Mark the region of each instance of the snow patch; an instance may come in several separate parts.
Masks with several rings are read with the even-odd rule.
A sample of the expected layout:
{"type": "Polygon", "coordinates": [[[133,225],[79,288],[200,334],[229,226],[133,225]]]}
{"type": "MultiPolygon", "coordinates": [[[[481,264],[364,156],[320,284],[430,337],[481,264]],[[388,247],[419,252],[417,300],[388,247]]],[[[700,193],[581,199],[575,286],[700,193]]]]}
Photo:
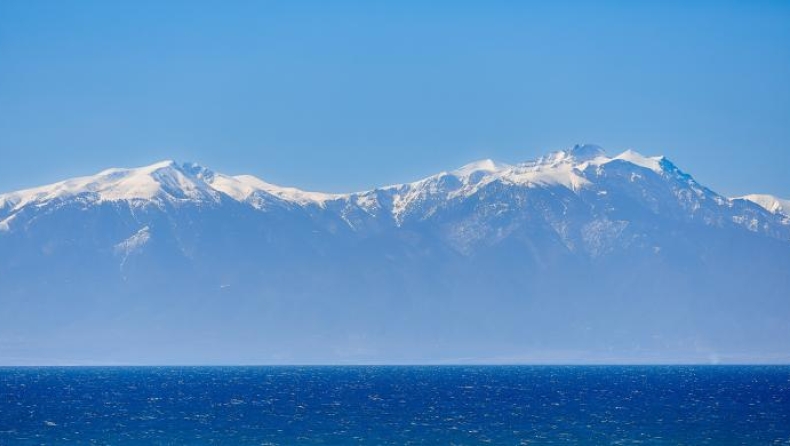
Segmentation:
{"type": "Polygon", "coordinates": [[[467,164],[451,172],[451,174],[460,177],[468,177],[478,172],[489,173],[494,173],[506,170],[512,167],[506,164],[496,162],[490,159],[484,159],[467,164]]]}
{"type": "Polygon", "coordinates": [[[219,196],[202,181],[186,173],[174,161],[164,161],[144,167],[129,169],[114,168],[105,170],[95,175],[76,178],[44,186],[6,194],[2,198],[3,202],[12,204],[12,213],[30,204],[42,205],[49,202],[77,197],[83,197],[92,202],[117,201],[143,201],[160,203],[164,201],[174,202],[188,200],[199,200],[216,201],[219,196]]]}
{"type": "Polygon", "coordinates": [[[610,161],[615,160],[623,160],[635,165],[649,169],[657,173],[661,173],[663,170],[661,166],[662,156],[654,157],[647,157],[635,151],[629,149],[611,159],[610,161]]]}
{"type": "Polygon", "coordinates": [[[275,196],[283,200],[296,203],[303,205],[312,204],[316,204],[323,207],[327,201],[348,197],[348,194],[334,194],[304,191],[296,188],[278,186],[264,181],[252,175],[240,175],[232,177],[239,182],[254,190],[262,191],[275,196]]]}
{"type": "Polygon", "coordinates": [[[126,257],[131,254],[140,250],[150,240],[151,236],[149,227],[145,226],[130,237],[114,246],[115,252],[126,257]]]}
{"type": "Polygon", "coordinates": [[[592,144],[584,144],[580,145],[576,145],[572,148],[564,152],[577,162],[582,162],[604,157],[606,157],[606,152],[602,147],[592,144]]]}
{"type": "Polygon", "coordinates": [[[734,198],[734,200],[745,200],[754,203],[772,213],[779,214],[790,217],[790,200],[782,199],[772,195],[764,194],[752,194],[734,198]]]}

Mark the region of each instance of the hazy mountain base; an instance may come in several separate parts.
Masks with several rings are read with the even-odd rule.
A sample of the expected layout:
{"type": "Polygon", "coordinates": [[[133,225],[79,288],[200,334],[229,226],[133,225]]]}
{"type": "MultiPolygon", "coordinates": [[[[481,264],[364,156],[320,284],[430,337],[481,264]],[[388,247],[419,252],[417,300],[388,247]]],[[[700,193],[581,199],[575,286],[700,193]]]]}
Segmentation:
{"type": "Polygon", "coordinates": [[[790,245],[780,218],[752,204],[736,200],[725,207],[704,196],[689,207],[675,180],[637,166],[623,164],[594,186],[578,192],[562,186],[516,187],[493,181],[468,197],[421,201],[398,223],[389,212],[375,215],[347,209],[351,200],[283,207],[263,212],[225,196],[216,202],[194,201],[151,204],[131,201],[86,202],[72,199],[23,210],[14,217],[27,223],[0,235],[0,361],[7,364],[66,363],[358,363],[537,362],[565,363],[632,362],[789,362],[790,354],[790,245]],[[745,215],[761,222],[755,232],[733,222],[745,215]],[[643,177],[634,183],[633,171],[643,177]]]}

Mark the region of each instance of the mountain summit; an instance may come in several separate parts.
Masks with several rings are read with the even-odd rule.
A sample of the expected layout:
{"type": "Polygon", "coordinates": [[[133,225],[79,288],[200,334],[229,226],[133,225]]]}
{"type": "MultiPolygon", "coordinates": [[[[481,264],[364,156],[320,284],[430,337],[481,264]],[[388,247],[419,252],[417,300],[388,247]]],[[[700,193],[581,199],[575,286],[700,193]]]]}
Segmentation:
{"type": "Polygon", "coordinates": [[[664,157],[649,157],[630,150],[610,157],[596,145],[580,145],[512,166],[487,159],[416,181],[347,194],[330,194],[274,185],[249,175],[228,176],[197,165],[166,161],[136,169],[118,169],[0,196],[0,364],[80,363],[360,363],[513,362],[572,363],[633,362],[790,362],[790,221],[785,200],[758,195],[729,199],[705,187],[664,157]]]}

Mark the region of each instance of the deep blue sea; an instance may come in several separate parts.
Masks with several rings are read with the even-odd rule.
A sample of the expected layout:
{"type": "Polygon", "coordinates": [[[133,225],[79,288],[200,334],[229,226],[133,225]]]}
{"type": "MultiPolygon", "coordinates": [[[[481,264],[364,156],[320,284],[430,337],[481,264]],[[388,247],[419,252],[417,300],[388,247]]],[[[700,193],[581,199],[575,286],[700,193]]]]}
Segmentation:
{"type": "Polygon", "coordinates": [[[452,366],[448,367],[180,367],[134,368],[0,368],[0,445],[105,444],[351,445],[461,444],[534,445],[790,445],[790,367],[751,366],[649,367],[452,366]]]}

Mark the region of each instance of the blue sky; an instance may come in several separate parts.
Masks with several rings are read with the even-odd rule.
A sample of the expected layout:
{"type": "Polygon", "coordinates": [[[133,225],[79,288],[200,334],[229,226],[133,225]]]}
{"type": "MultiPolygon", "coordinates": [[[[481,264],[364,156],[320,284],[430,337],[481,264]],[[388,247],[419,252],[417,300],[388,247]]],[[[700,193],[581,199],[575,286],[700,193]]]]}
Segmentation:
{"type": "Polygon", "coordinates": [[[0,4],[0,191],[18,189],[117,166],[143,165],[167,158],[195,161],[225,173],[252,173],[274,183],[340,192],[411,180],[484,157],[514,163],[579,142],[595,142],[613,153],[630,147],[647,154],[664,154],[718,192],[733,195],[761,191],[790,198],[790,1],[638,2],[378,1],[120,2],[3,0],[0,4]]]}

